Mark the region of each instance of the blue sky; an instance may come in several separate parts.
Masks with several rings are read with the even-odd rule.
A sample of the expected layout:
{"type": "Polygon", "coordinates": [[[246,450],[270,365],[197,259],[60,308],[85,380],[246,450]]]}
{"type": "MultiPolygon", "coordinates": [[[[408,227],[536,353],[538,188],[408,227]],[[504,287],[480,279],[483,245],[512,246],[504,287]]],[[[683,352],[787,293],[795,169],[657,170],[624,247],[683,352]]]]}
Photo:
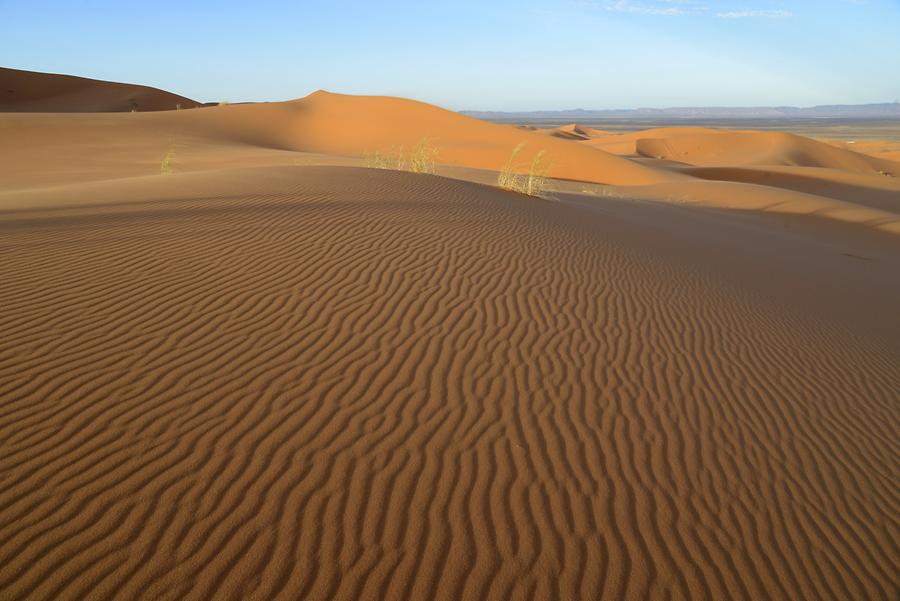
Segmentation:
{"type": "Polygon", "coordinates": [[[453,109],[529,110],[535,109],[697,106],[802,105],[893,101],[900,98],[900,0],[487,0],[383,1],[340,0],[172,2],[0,0],[0,65],[153,85],[203,101],[282,100],[299,97],[320,88],[343,93],[400,95],[420,99],[453,109]]]}

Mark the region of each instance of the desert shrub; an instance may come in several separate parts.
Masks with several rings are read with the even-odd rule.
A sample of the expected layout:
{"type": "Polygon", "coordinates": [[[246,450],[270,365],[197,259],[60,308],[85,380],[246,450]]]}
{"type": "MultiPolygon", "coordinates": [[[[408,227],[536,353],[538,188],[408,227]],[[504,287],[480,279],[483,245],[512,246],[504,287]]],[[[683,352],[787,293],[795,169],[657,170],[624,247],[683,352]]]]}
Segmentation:
{"type": "Polygon", "coordinates": [[[170,147],[162,159],[160,165],[160,175],[169,175],[173,173],[174,147],[170,147]]]}
{"type": "Polygon", "coordinates": [[[535,154],[528,169],[527,173],[520,173],[515,161],[527,143],[522,142],[515,147],[507,161],[501,169],[498,175],[498,184],[501,188],[530,196],[543,197],[547,187],[547,177],[551,164],[544,149],[535,154]]]}
{"type": "Polygon", "coordinates": [[[423,138],[414,146],[409,159],[409,170],[414,173],[423,173],[434,174],[436,170],[436,160],[439,153],[439,149],[429,143],[428,138],[423,138]]]}
{"type": "Polygon", "coordinates": [[[530,167],[529,171],[525,179],[524,194],[531,196],[539,197],[543,196],[547,186],[547,174],[550,167],[550,163],[544,150],[540,150],[533,158],[530,167]]]}
{"type": "Polygon", "coordinates": [[[403,157],[403,146],[399,148],[395,147],[388,151],[384,151],[377,149],[370,154],[367,150],[364,154],[366,167],[370,168],[392,170],[402,170],[405,165],[403,157]]]}
{"type": "Polygon", "coordinates": [[[515,171],[515,163],[518,156],[526,144],[524,142],[517,145],[513,150],[510,156],[498,175],[498,184],[501,188],[514,191],[518,191],[521,186],[520,181],[522,176],[515,171]]]}
{"type": "Polygon", "coordinates": [[[436,170],[436,160],[440,149],[431,144],[427,138],[423,138],[413,148],[407,158],[403,146],[393,147],[387,151],[378,149],[373,152],[366,151],[363,155],[366,167],[380,169],[407,171],[415,173],[423,173],[434,174],[436,170]]]}
{"type": "Polygon", "coordinates": [[[384,156],[379,149],[372,152],[365,150],[363,156],[366,168],[383,169],[387,168],[384,156]]]}

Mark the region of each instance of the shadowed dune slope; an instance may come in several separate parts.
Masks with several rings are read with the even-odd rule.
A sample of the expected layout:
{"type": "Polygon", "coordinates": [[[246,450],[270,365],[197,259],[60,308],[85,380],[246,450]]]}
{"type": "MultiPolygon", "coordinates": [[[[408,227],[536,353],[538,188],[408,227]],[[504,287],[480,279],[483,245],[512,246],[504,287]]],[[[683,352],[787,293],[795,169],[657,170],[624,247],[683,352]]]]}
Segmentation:
{"type": "Polygon", "coordinates": [[[867,319],[889,321],[898,293],[886,258],[856,259],[784,234],[734,228],[714,254],[697,242],[719,229],[676,207],[629,202],[597,208],[545,202],[444,178],[355,168],[285,167],[190,173],[74,184],[67,189],[0,194],[0,525],[0,599],[515,599],[892,599],[900,586],[899,345],[890,328],[872,333],[828,304],[858,305],[867,319]],[[790,265],[802,276],[787,278],[807,295],[781,294],[771,275],[790,265]],[[665,228],[677,221],[685,228],[677,238],[665,228]]]}
{"type": "Polygon", "coordinates": [[[827,198],[839,199],[853,204],[870,207],[892,213],[900,219],[900,179],[892,177],[876,177],[835,169],[788,167],[770,166],[772,167],[691,167],[678,170],[701,179],[751,183],[772,188],[786,189],[827,198]]]}
{"type": "Polygon", "coordinates": [[[109,112],[174,110],[178,104],[183,108],[193,108],[200,105],[196,101],[151,87],[111,82],[73,76],[26,71],[0,67],[0,112],[109,112]]]}
{"type": "Polygon", "coordinates": [[[710,179],[655,185],[609,188],[609,194],[619,198],[635,198],[680,204],[686,204],[773,215],[824,218],[843,224],[853,224],[900,237],[900,204],[895,190],[880,190],[836,183],[830,187],[827,180],[787,175],[779,179],[773,178],[767,173],[754,173],[749,170],[723,170],[715,173],[700,173],[710,179]],[[828,195],[819,195],[807,190],[826,186],[828,195]],[[767,186],[753,183],[759,179],[766,180],[767,186]]]}

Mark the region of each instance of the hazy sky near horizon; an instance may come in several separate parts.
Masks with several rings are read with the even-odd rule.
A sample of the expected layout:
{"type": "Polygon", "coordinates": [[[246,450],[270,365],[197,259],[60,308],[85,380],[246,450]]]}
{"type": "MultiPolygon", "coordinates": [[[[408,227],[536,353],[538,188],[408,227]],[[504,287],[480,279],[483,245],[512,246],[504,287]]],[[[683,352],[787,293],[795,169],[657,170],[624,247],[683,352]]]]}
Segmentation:
{"type": "Polygon", "coordinates": [[[238,2],[199,0],[181,4],[88,0],[0,0],[0,65],[151,85],[203,101],[284,100],[303,96],[319,88],[342,93],[396,95],[420,99],[453,109],[514,110],[696,106],[802,105],[880,102],[900,100],[900,0],[481,0],[389,1],[327,0],[238,2]]]}

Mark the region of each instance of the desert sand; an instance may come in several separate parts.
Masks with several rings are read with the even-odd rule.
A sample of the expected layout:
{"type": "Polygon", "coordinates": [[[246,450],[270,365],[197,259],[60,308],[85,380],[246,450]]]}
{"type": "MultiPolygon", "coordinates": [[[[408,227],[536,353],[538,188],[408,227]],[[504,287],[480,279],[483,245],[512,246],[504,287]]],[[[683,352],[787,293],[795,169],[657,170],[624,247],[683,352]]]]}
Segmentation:
{"type": "Polygon", "coordinates": [[[147,112],[95,112],[106,87],[69,99],[68,113],[40,112],[66,81],[45,83],[34,101],[0,117],[0,599],[896,599],[900,588],[900,193],[897,162],[794,136],[747,132],[659,130],[622,136],[575,126],[556,133],[489,124],[410,100],[317,93],[296,101],[147,112]],[[492,185],[513,147],[524,141],[523,161],[543,149],[553,161],[548,199],[509,193],[492,185]],[[363,152],[412,146],[425,137],[440,149],[438,175],[364,168],[363,152]]]}
{"type": "Polygon", "coordinates": [[[900,141],[892,140],[862,140],[849,142],[845,141],[828,140],[829,142],[838,147],[880,158],[887,159],[895,162],[900,161],[900,141]]]}
{"type": "Polygon", "coordinates": [[[200,105],[196,101],[152,87],[103,81],[74,76],[26,71],[0,67],[0,112],[108,112],[173,110],[179,108],[193,108],[200,105]]]}

